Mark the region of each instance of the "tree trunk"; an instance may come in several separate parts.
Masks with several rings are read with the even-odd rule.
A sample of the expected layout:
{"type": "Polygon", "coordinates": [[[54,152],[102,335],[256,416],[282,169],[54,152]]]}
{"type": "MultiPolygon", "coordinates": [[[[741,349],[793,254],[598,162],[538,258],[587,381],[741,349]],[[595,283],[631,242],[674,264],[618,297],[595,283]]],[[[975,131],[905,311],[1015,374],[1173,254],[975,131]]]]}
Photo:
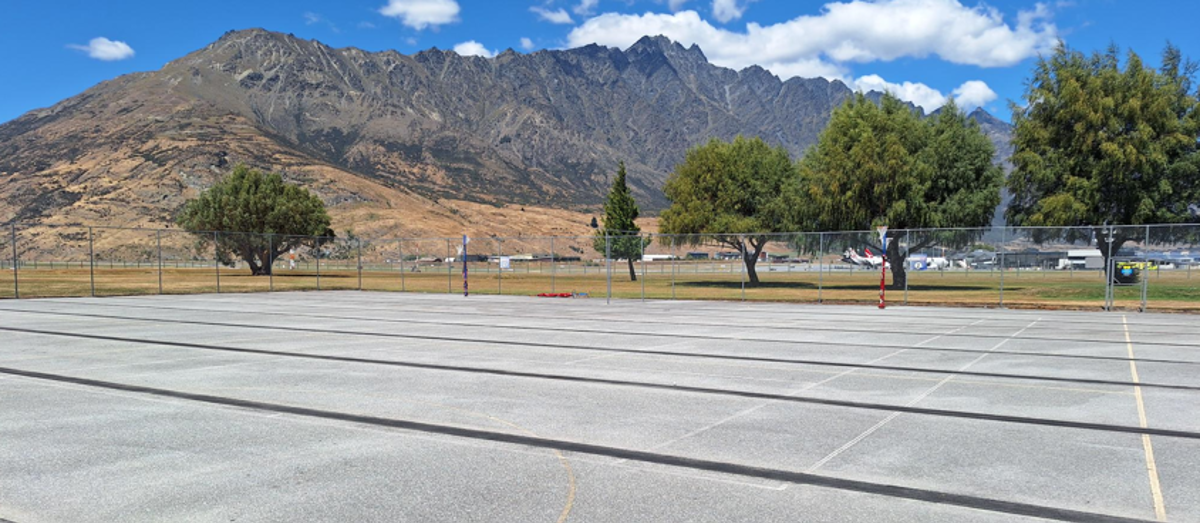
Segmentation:
{"type": "Polygon", "coordinates": [[[628,268],[629,268],[630,278],[632,282],[637,282],[637,274],[635,268],[634,261],[632,256],[627,256],[628,268]]]}
{"type": "Polygon", "coordinates": [[[745,261],[747,276],[747,283],[753,286],[757,286],[760,282],[759,278],[756,271],[757,255],[752,257],[746,257],[745,261]]]}
{"type": "Polygon", "coordinates": [[[891,272],[893,277],[893,281],[890,287],[893,290],[903,290],[906,286],[907,273],[902,259],[897,262],[891,262],[891,272]]]}
{"type": "Polygon", "coordinates": [[[1120,235],[1115,235],[1112,242],[1111,249],[1106,237],[1102,231],[1096,232],[1097,246],[1101,253],[1103,260],[1106,281],[1110,283],[1116,283],[1115,279],[1116,275],[1115,270],[1110,258],[1119,256],[1119,251],[1129,239],[1120,235]]]}
{"type": "Polygon", "coordinates": [[[892,284],[890,288],[894,290],[903,290],[906,285],[907,272],[905,264],[906,260],[906,253],[902,252],[897,241],[894,240],[889,242],[886,251],[887,254],[885,262],[890,265],[893,278],[892,284]]]}
{"type": "Polygon", "coordinates": [[[275,258],[275,254],[269,248],[264,250],[262,255],[263,257],[263,262],[262,271],[261,275],[271,275],[273,272],[273,263],[275,258]]]}
{"type": "Polygon", "coordinates": [[[760,254],[766,244],[765,240],[760,243],[752,241],[749,242],[749,249],[746,242],[742,242],[740,250],[742,254],[747,275],[747,282],[752,286],[757,286],[760,282],[759,278],[756,271],[756,265],[760,254]]]}

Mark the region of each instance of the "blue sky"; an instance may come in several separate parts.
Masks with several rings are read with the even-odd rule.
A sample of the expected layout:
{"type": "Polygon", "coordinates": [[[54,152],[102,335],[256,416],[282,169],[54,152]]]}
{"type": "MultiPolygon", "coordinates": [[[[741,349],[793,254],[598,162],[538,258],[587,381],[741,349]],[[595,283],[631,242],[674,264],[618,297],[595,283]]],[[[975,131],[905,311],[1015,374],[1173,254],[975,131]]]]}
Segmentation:
{"type": "Polygon", "coordinates": [[[334,47],[353,46],[372,51],[395,49],[407,54],[434,46],[482,55],[511,48],[521,51],[568,47],[594,42],[625,47],[645,33],[662,33],[688,44],[698,42],[712,61],[735,68],[758,64],[785,78],[794,75],[836,77],[860,88],[886,88],[930,110],[952,95],[968,106],[979,105],[1008,120],[1007,100],[1018,98],[1035,56],[1059,39],[1080,50],[1102,49],[1112,43],[1135,50],[1153,64],[1168,39],[1200,60],[1200,34],[1193,27],[1200,14],[1200,3],[1180,1],[1088,0],[995,0],[985,3],[962,0],[545,0],[209,0],[201,3],[133,0],[39,2],[11,0],[0,10],[0,61],[6,74],[0,85],[0,121],[7,121],[35,108],[46,107],[102,81],[131,72],[151,70],[217,39],[226,30],[260,27],[324,42],[334,47]]]}

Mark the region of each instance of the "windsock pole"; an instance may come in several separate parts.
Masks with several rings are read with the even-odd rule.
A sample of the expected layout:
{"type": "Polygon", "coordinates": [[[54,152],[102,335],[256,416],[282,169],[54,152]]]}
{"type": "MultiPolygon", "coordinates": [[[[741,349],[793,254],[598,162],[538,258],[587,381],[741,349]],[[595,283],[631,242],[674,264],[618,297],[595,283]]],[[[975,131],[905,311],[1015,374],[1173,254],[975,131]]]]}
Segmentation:
{"type": "Polygon", "coordinates": [[[878,309],[885,309],[886,306],[885,297],[887,259],[887,238],[886,234],[889,227],[881,225],[878,229],[880,236],[882,249],[881,256],[881,277],[878,309]]]}

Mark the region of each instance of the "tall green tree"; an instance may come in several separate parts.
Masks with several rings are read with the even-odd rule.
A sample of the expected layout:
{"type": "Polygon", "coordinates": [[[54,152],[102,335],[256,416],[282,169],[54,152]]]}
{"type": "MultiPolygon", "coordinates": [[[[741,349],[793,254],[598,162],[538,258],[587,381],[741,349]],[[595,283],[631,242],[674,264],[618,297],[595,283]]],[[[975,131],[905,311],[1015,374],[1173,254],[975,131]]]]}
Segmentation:
{"type": "Polygon", "coordinates": [[[617,173],[607,197],[604,208],[603,227],[598,229],[595,234],[593,247],[597,251],[619,259],[623,258],[627,259],[631,281],[638,281],[634,264],[635,258],[640,259],[646,246],[650,245],[651,239],[641,236],[639,227],[636,222],[640,212],[635,200],[627,183],[627,176],[624,162],[620,162],[617,173]]]}
{"type": "Polygon", "coordinates": [[[230,266],[236,258],[247,262],[253,275],[270,275],[274,260],[280,255],[301,246],[316,247],[333,237],[329,217],[321,200],[299,186],[285,183],[280,175],[238,165],[231,173],[185,204],[177,219],[179,225],[194,234],[203,245],[215,244],[218,261],[230,266]]]}
{"type": "Polygon", "coordinates": [[[772,148],[760,138],[747,139],[739,136],[730,143],[715,139],[690,150],[667,181],[663,191],[673,204],[660,216],[660,228],[666,234],[687,235],[676,240],[689,244],[714,243],[735,249],[742,256],[750,285],[759,284],[755,266],[763,250],[772,239],[770,233],[794,232],[801,227],[798,173],[786,150],[781,147],[772,148]]]}
{"type": "Polygon", "coordinates": [[[1116,254],[1125,243],[1145,236],[1141,228],[1116,228],[1110,240],[1104,225],[1197,222],[1194,204],[1200,201],[1200,160],[1196,141],[1200,131],[1197,98],[1192,88],[1196,65],[1184,58],[1176,47],[1169,45],[1163,54],[1163,66],[1157,71],[1145,65],[1137,54],[1130,51],[1122,62],[1120,50],[1114,46],[1102,53],[1085,54],[1060,45],[1051,56],[1038,60],[1023,97],[1024,105],[1013,103],[1014,152],[1008,186],[1015,198],[1007,213],[1010,224],[1026,226],[1084,226],[1092,229],[1034,231],[1041,241],[1058,237],[1070,240],[1095,238],[1102,255],[1116,254]]]}
{"type": "MultiPolygon", "coordinates": [[[[905,102],[886,94],[878,105],[859,93],[835,111],[817,143],[799,163],[813,223],[823,231],[868,231],[885,224],[894,230],[949,227],[974,228],[987,226],[999,203],[1004,171],[994,163],[995,148],[979,126],[950,101],[932,117],[922,119],[905,102]]],[[[905,261],[909,252],[940,244],[944,246],[966,245],[983,233],[983,229],[964,229],[938,233],[922,232],[906,246],[894,234],[886,249],[895,287],[904,287],[906,280],[905,261]]],[[[870,246],[882,251],[873,234],[843,235],[848,247],[870,246]]]]}

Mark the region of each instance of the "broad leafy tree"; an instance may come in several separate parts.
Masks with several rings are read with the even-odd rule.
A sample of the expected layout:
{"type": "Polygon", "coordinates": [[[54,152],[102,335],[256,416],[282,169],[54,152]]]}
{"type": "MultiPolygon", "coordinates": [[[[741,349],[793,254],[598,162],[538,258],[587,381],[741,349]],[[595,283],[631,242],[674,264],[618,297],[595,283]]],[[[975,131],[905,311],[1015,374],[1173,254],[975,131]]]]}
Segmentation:
{"type": "Polygon", "coordinates": [[[640,211],[627,183],[626,166],[621,162],[607,198],[604,208],[603,227],[598,229],[595,235],[593,248],[601,253],[605,253],[615,258],[623,258],[627,260],[631,281],[638,281],[634,261],[641,258],[645,248],[650,242],[649,238],[641,236],[639,226],[635,223],[640,211]]]}
{"type": "Polygon", "coordinates": [[[1056,229],[1035,231],[1038,240],[1062,238],[1070,241],[1095,238],[1102,255],[1116,254],[1126,242],[1143,239],[1144,228],[1115,228],[1111,243],[1103,226],[1197,222],[1195,203],[1200,202],[1200,156],[1196,153],[1200,119],[1192,82],[1197,65],[1183,58],[1177,47],[1167,46],[1160,71],[1146,66],[1136,53],[1130,52],[1123,59],[1117,47],[1089,55],[1061,46],[1050,56],[1038,61],[1023,97],[1024,105],[1013,104],[1014,139],[1013,171],[1007,184],[1015,198],[1007,214],[1011,224],[1027,226],[1086,226],[1085,231],[1056,229]]]}
{"type": "MultiPolygon", "coordinates": [[[[893,230],[936,228],[976,228],[936,233],[924,232],[903,249],[901,237],[893,235],[886,249],[895,287],[905,286],[905,260],[909,252],[938,244],[946,246],[966,245],[983,233],[999,204],[1003,170],[994,163],[995,148],[976,123],[965,115],[952,101],[928,119],[919,117],[910,106],[887,94],[878,105],[859,93],[834,112],[829,124],[800,163],[811,220],[822,231],[868,231],[885,224],[893,230]]],[[[882,251],[874,234],[843,235],[847,247],[869,246],[882,251]]]]}
{"type": "Polygon", "coordinates": [[[737,137],[731,143],[715,139],[705,144],[691,149],[666,182],[664,191],[673,204],[661,214],[660,229],[666,234],[685,235],[675,240],[691,244],[714,243],[735,249],[745,262],[749,284],[759,284],[755,267],[761,252],[773,238],[768,233],[793,232],[800,227],[799,180],[795,165],[782,147],[772,148],[760,138],[737,137]]]}
{"type": "Polygon", "coordinates": [[[269,275],[274,260],[280,255],[300,246],[318,247],[321,241],[331,238],[330,219],[321,200],[299,186],[285,183],[280,175],[238,165],[231,173],[185,204],[177,219],[178,225],[194,233],[205,246],[215,241],[218,261],[231,266],[234,259],[241,259],[249,265],[253,275],[269,275]],[[218,232],[216,240],[212,232],[218,232]]]}

